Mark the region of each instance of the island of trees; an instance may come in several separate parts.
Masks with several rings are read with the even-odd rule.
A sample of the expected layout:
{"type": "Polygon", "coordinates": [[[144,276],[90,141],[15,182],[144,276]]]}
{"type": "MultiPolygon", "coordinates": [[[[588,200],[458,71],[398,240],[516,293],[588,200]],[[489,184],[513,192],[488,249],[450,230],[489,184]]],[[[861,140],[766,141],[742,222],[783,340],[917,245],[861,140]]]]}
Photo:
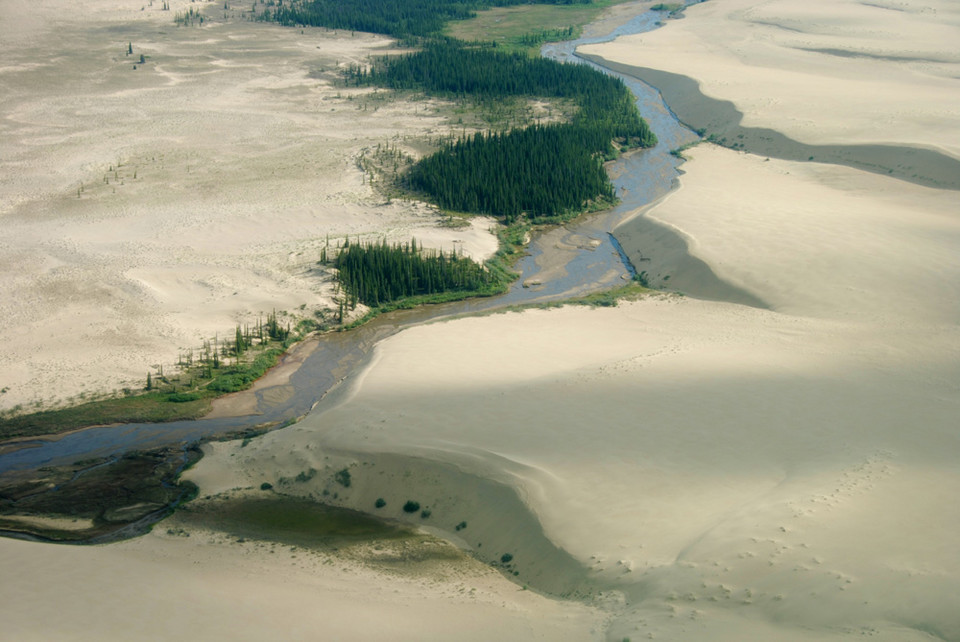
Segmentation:
{"type": "Polygon", "coordinates": [[[343,294],[344,305],[354,308],[360,302],[372,307],[410,297],[423,297],[448,292],[458,293],[462,296],[491,294],[502,290],[502,280],[498,273],[460,255],[435,251],[424,251],[414,239],[408,244],[387,245],[386,241],[366,245],[347,242],[339,251],[333,262],[338,272],[337,282],[343,294]]]}

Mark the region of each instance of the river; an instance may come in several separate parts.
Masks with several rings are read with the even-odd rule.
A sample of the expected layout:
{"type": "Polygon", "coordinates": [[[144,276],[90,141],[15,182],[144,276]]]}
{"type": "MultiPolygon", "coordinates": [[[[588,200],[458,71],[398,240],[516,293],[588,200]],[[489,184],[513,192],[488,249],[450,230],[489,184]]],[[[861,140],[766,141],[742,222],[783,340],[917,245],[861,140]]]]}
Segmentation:
{"type": "MultiPolygon", "coordinates": [[[[674,188],[680,161],[669,152],[697,139],[696,135],[678,122],[655,89],[635,79],[620,76],[636,97],[637,107],[660,141],[654,148],[627,153],[608,169],[621,202],[616,207],[534,234],[525,257],[514,267],[521,275],[505,295],[391,312],[349,332],[335,332],[321,336],[318,346],[288,381],[293,394],[271,395],[269,387],[258,392],[258,413],[246,416],[161,423],[143,423],[89,428],[48,440],[25,442],[25,447],[0,455],[0,473],[70,463],[75,460],[114,456],[124,452],[197,442],[201,439],[267,424],[272,425],[293,421],[316,408],[323,409],[322,399],[353,373],[364,367],[378,342],[410,326],[451,316],[472,314],[515,305],[553,301],[608,289],[629,280],[634,271],[612,232],[626,220],[649,236],[649,246],[642,249],[643,255],[657,254],[657,243],[683,243],[674,233],[642,217],[642,210],[674,188]]],[[[574,64],[592,64],[574,57],[578,45],[607,41],[621,35],[649,31],[657,26],[661,14],[649,10],[631,18],[604,36],[544,45],[542,55],[574,64]]],[[[688,264],[675,269],[699,269],[695,259],[686,256],[688,264]]],[[[701,293],[706,298],[714,298],[722,283],[701,293]]],[[[637,243],[631,245],[635,256],[637,243]]]]}

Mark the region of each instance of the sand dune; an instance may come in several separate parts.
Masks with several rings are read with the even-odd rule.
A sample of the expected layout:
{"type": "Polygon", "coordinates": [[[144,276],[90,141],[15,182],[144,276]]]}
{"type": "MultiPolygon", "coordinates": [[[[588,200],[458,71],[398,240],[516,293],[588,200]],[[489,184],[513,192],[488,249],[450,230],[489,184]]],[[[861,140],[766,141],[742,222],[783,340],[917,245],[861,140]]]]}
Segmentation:
{"type": "Polygon", "coordinates": [[[162,533],[107,547],[76,548],[0,540],[0,560],[5,572],[0,588],[4,626],[0,638],[7,640],[175,640],[186,636],[206,640],[264,640],[280,636],[285,639],[400,640],[444,639],[487,640],[491,634],[506,640],[584,640],[600,622],[600,616],[587,607],[556,603],[517,587],[492,571],[475,564],[466,572],[463,564],[441,564],[415,574],[389,573],[341,556],[289,546],[238,542],[221,534],[193,530],[190,538],[162,533]]]}
{"type": "Polygon", "coordinates": [[[918,144],[937,148],[952,156],[960,157],[960,130],[955,103],[955,78],[960,56],[956,35],[960,22],[960,11],[953,2],[853,2],[776,0],[760,3],[750,0],[699,3],[687,9],[685,19],[668,21],[666,27],[646,34],[620,38],[614,43],[583,47],[583,53],[595,53],[620,62],[693,77],[707,96],[732,101],[744,115],[744,125],[769,128],[808,143],[885,143],[918,144]]]}
{"type": "MultiPolygon", "coordinates": [[[[99,588],[129,618],[159,612],[127,588],[152,583],[168,605],[210,637],[254,636],[276,623],[305,638],[319,630],[344,639],[465,637],[518,639],[835,640],[864,636],[885,640],[959,639],[960,556],[956,553],[960,395],[960,252],[956,193],[836,165],[782,160],[705,146],[689,151],[680,188],[646,214],[676,229],[713,272],[767,304],[765,308],[662,294],[613,309],[536,310],[445,322],[409,329],[381,343],[372,364],[297,425],[252,441],[207,445],[207,456],[189,475],[208,495],[272,483],[277,489],[429,527],[486,561],[502,566],[519,584],[469,570],[469,580],[398,582],[344,563],[298,569],[257,548],[158,535],[106,549],[74,550],[0,541],[5,568],[22,581],[2,583],[4,628],[36,639],[87,625],[104,637],[117,635],[111,622],[91,622],[90,600],[44,601],[62,586],[99,588]],[[485,597],[477,603],[460,601],[458,581],[472,586],[483,577],[485,597]],[[569,598],[554,602],[519,589],[522,584],[569,598]],[[428,516],[401,510],[408,498],[431,510],[428,516]],[[334,479],[343,467],[352,473],[349,488],[334,479]]],[[[744,112],[746,119],[811,143],[893,142],[957,153],[953,72],[952,4],[880,4],[718,1],[695,7],[654,34],[590,49],[605,58],[691,76],[744,112]],[[839,44],[872,57],[835,55],[839,44]],[[901,61],[910,53],[936,62],[901,61]]],[[[172,624],[147,617],[162,638],[173,635],[172,624]]],[[[680,272],[666,282],[683,287],[680,272]]]]}
{"type": "MultiPolygon", "coordinates": [[[[520,577],[542,582],[552,567],[537,558],[520,565],[528,541],[544,535],[588,569],[580,592],[608,595],[606,638],[831,640],[864,634],[892,640],[955,639],[960,633],[956,611],[960,566],[950,544],[960,523],[948,506],[960,487],[956,466],[960,330],[957,326],[960,228],[953,190],[935,189],[836,165],[776,160],[709,146],[692,150],[679,189],[647,214],[679,231],[712,271],[767,303],[768,309],[661,296],[613,310],[534,311],[416,328],[383,342],[375,362],[335,406],[243,450],[226,449],[213,460],[242,462],[248,482],[313,466],[328,476],[302,492],[318,495],[336,467],[348,465],[366,486],[337,500],[363,509],[379,494],[415,497],[434,508],[430,522],[448,531],[463,517],[456,507],[471,505],[470,521],[484,536],[461,541],[483,559],[514,550],[520,577]],[[465,480],[485,478],[516,489],[518,499],[536,515],[541,527],[524,533],[489,525],[510,524],[511,510],[465,480]]],[[[754,121],[815,142],[893,142],[951,150],[945,120],[932,127],[926,113],[929,97],[878,66],[900,62],[874,58],[870,81],[834,111],[819,108],[815,74],[803,67],[806,53],[792,47],[808,82],[758,84],[790,109],[764,121],[753,94],[728,81],[728,97],[754,121]],[[876,85],[910,103],[897,138],[868,134],[846,115],[872,100],[878,109],[898,108],[877,97],[876,85]],[[793,127],[801,112],[818,126],[793,127]]],[[[725,82],[743,69],[706,48],[672,58],[673,49],[651,54],[674,29],[684,29],[677,50],[695,35],[717,49],[728,45],[726,23],[752,13],[730,14],[727,3],[708,4],[651,36],[590,48],[610,59],[657,65],[687,74],[705,68],[725,82]]],[[[822,18],[838,25],[856,7],[770,3],[812,22],[822,18]]],[[[796,59],[742,55],[773,78],[796,59]]],[[[957,94],[935,78],[942,106],[957,94]]],[[[841,65],[852,58],[833,57],[839,67],[824,74],[858,73],[841,65]]]]}

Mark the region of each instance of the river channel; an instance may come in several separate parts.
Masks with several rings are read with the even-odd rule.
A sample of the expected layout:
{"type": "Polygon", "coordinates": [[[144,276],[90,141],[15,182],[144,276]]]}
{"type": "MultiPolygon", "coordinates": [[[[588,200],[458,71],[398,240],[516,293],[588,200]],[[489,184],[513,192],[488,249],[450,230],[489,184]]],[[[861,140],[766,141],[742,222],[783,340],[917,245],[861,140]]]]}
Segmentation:
{"type": "MultiPolygon", "coordinates": [[[[628,281],[635,272],[612,232],[627,219],[650,237],[650,247],[642,247],[643,256],[657,255],[657,243],[683,243],[674,233],[644,218],[642,209],[664,196],[675,185],[680,161],[669,152],[697,139],[696,135],[678,122],[655,89],[634,79],[620,75],[636,97],[638,108],[660,141],[654,148],[628,153],[608,169],[621,202],[616,207],[534,234],[525,257],[514,266],[521,275],[505,295],[391,312],[351,331],[327,333],[286,384],[284,395],[270,394],[270,387],[258,392],[258,413],[245,416],[152,424],[148,423],[95,427],[73,432],[49,441],[40,439],[22,444],[26,447],[0,455],[0,473],[70,463],[75,460],[114,456],[124,452],[193,443],[208,437],[265,425],[275,425],[295,420],[316,408],[322,411],[324,396],[367,363],[376,343],[408,327],[453,316],[474,314],[517,305],[553,301],[607,289],[628,281]]],[[[591,64],[574,57],[578,45],[608,41],[621,35],[645,32],[657,27],[662,14],[648,10],[628,20],[604,36],[544,45],[542,55],[573,64],[591,64]]],[[[696,260],[688,257],[687,269],[697,269],[696,260]]],[[[696,296],[700,293],[688,290],[686,294],[696,296]]]]}

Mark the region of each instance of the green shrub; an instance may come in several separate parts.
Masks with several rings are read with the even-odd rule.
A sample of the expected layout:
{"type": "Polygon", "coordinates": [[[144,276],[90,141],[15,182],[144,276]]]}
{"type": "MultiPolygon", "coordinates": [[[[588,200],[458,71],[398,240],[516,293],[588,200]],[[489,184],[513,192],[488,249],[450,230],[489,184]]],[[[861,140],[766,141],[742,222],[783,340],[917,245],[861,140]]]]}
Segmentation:
{"type": "Polygon", "coordinates": [[[344,487],[351,487],[351,476],[349,470],[345,468],[335,473],[334,478],[336,482],[340,484],[344,487]]]}
{"type": "Polygon", "coordinates": [[[174,403],[183,403],[195,401],[201,399],[201,395],[197,393],[175,393],[168,395],[167,400],[174,403]]]}
{"type": "Polygon", "coordinates": [[[407,500],[403,507],[403,511],[409,513],[414,513],[420,510],[420,503],[413,500],[407,500]]]}
{"type": "Polygon", "coordinates": [[[300,471],[295,478],[296,482],[304,483],[309,481],[315,476],[317,472],[315,468],[311,468],[307,471],[300,471]]]}
{"type": "Polygon", "coordinates": [[[378,498],[375,502],[375,507],[379,509],[380,508],[384,507],[386,505],[386,501],[382,498],[378,498]]]}

